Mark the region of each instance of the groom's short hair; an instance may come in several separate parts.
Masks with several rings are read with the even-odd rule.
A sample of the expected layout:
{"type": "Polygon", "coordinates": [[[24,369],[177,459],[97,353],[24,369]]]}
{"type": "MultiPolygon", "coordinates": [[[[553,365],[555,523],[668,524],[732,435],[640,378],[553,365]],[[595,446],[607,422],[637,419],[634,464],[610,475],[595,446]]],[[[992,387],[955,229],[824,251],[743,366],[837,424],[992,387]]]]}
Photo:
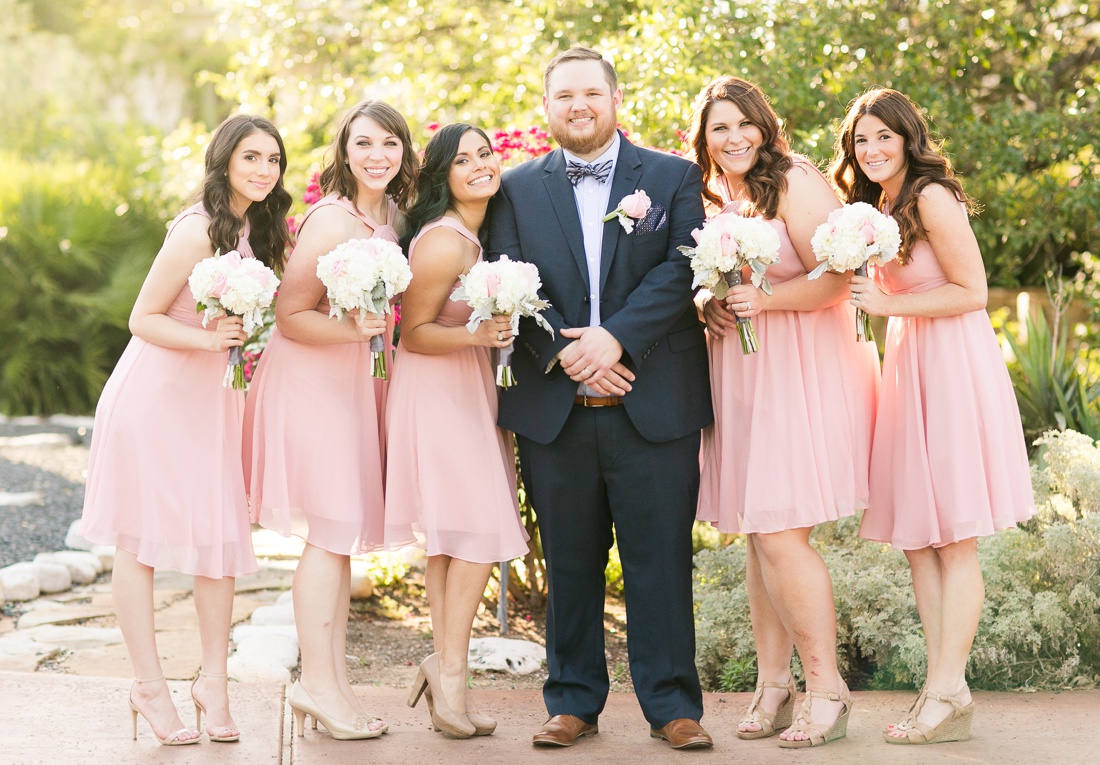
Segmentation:
{"type": "Polygon", "coordinates": [[[612,64],[597,51],[587,48],[575,46],[557,55],[547,66],[544,75],[544,92],[549,95],[549,82],[552,71],[560,64],[572,61],[592,60],[599,61],[604,70],[605,77],[613,94],[618,88],[618,81],[617,74],[612,64]]]}

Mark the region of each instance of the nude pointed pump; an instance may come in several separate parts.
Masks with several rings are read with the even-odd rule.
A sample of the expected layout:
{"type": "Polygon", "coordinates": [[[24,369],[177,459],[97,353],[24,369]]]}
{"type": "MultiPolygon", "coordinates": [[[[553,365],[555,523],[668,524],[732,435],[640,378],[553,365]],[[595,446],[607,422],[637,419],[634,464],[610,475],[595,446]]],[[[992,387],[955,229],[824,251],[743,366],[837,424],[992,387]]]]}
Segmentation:
{"type": "MultiPolygon", "coordinates": [[[[200,735],[199,731],[184,727],[163,738],[157,735],[150,721],[150,729],[161,746],[179,746],[199,743],[200,735]],[[184,738],[182,737],[193,733],[193,737],[184,738]]],[[[137,719],[139,714],[149,722],[148,717],[138,709],[132,698],[132,686],[128,699],[129,707],[132,714],[132,739],[137,740],[137,719]]],[[[134,680],[135,685],[166,681],[162,675],[155,678],[143,680],[139,679],[134,680]]]]}
{"type": "Polygon", "coordinates": [[[303,738],[306,716],[313,717],[315,730],[317,721],[323,725],[333,739],[340,740],[359,740],[380,737],[385,731],[385,727],[370,729],[371,718],[361,714],[350,725],[331,718],[318,707],[305,689],[301,686],[300,681],[295,681],[287,695],[286,699],[293,713],[298,736],[303,738]]]}
{"type": "Polygon", "coordinates": [[[430,691],[432,702],[429,706],[429,710],[433,724],[440,731],[457,738],[468,738],[475,735],[476,729],[465,714],[457,712],[450,707],[442,693],[439,676],[439,653],[433,653],[422,662],[418,670],[408,701],[409,707],[415,707],[421,696],[430,691]]]}

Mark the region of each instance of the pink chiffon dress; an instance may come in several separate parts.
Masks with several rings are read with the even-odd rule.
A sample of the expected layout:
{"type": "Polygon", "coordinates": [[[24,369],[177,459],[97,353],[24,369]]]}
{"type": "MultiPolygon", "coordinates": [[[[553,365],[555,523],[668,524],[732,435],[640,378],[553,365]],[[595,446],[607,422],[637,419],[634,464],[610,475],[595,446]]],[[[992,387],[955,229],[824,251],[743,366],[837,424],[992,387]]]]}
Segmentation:
{"type": "MultiPolygon", "coordinates": [[[[222,387],[228,353],[165,348],[133,336],[104,387],[96,410],[80,534],[96,544],[113,545],[132,554],[144,565],[208,578],[235,577],[254,572],[258,569],[252,550],[244,476],[240,463],[244,393],[222,387]]],[[[166,314],[180,324],[201,328],[201,315],[196,312],[196,303],[185,281],[166,314]]],[[[166,242],[180,221],[191,214],[210,218],[200,203],[182,212],[168,227],[166,242]]],[[[253,257],[245,225],[236,248],[243,257],[253,257]]],[[[206,330],[213,331],[217,322],[209,323],[206,330]]]]}
{"type": "MultiPolygon", "coordinates": [[[[854,514],[868,504],[868,468],[879,375],[878,353],[874,343],[855,341],[855,311],[847,302],[813,311],[764,311],[751,318],[760,345],[757,353],[743,354],[736,329],[729,330],[724,338],[708,333],[708,343],[714,423],[703,431],[701,481],[697,516],[726,533],[769,533],[808,527],[854,514]]],[[[766,276],[773,286],[808,274],[781,220],[768,220],[780,236],[779,262],[767,267],[766,276]]],[[[739,212],[741,203],[728,203],[722,212],[739,212]]]]}
{"type": "MultiPolygon", "coordinates": [[[[275,327],[252,380],[245,410],[243,461],[253,521],[285,536],[298,536],[312,545],[343,556],[378,549],[383,543],[384,483],[384,447],[383,412],[386,383],[373,377],[369,343],[310,344],[289,339],[275,327]]],[[[307,226],[314,210],[335,204],[373,229],[371,236],[396,243],[399,237],[393,227],[396,205],[390,201],[387,222],[381,225],[364,215],[348,200],[331,194],[315,203],[305,214],[298,230],[307,226]]],[[[324,296],[315,309],[328,318],[330,305],[324,296]]]]}
{"type": "MultiPolygon", "coordinates": [[[[883,373],[870,467],[870,506],[863,516],[860,536],[905,550],[942,546],[1014,526],[1034,515],[1034,501],[1020,415],[1003,356],[985,309],[948,317],[891,317],[888,324],[883,363],[883,373]]],[[[930,243],[919,241],[907,266],[894,261],[874,269],[874,280],[885,294],[921,293],[948,283],[930,243]]]]}
{"type": "MultiPolygon", "coordinates": [[[[488,347],[472,347],[438,355],[416,354],[399,343],[387,414],[388,450],[386,505],[386,545],[391,548],[413,543],[425,549],[429,556],[442,555],[477,563],[504,561],[527,554],[529,537],[520,518],[516,493],[515,466],[511,435],[497,427],[498,394],[488,347]]],[[[448,226],[477,245],[479,239],[452,218],[444,217],[425,225],[410,245],[410,264],[415,274],[417,243],[427,231],[448,226]]],[[[467,303],[447,300],[435,322],[447,327],[464,326],[472,313],[467,303]]]]}

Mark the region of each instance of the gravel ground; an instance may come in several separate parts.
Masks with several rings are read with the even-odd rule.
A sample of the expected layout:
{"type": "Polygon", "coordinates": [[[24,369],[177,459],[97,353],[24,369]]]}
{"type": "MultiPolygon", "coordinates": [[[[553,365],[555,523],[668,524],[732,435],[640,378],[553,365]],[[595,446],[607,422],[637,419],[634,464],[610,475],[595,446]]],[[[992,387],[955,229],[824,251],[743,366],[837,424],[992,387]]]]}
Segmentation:
{"type": "Polygon", "coordinates": [[[80,517],[84,493],[83,477],[87,464],[87,442],[91,436],[80,425],[62,425],[46,422],[0,421],[0,439],[48,433],[63,434],[69,437],[69,445],[18,446],[6,444],[0,440],[0,492],[37,492],[42,495],[43,504],[23,506],[0,506],[0,567],[34,558],[37,553],[64,549],[65,536],[72,521],[80,517]]]}

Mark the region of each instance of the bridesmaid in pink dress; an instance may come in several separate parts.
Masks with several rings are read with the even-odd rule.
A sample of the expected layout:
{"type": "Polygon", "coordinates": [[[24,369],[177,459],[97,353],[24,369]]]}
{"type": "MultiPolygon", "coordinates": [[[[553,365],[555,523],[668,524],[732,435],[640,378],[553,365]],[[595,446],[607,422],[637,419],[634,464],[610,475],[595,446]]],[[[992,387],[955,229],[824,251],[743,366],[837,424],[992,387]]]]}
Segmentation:
{"type": "Polygon", "coordinates": [[[697,101],[690,144],[707,181],[706,200],[728,212],[759,216],[773,225],[781,240],[780,261],[766,270],[774,291],[769,295],[747,283],[733,288],[723,302],[701,292],[702,310],[707,326],[715,423],[703,433],[703,460],[698,516],[727,533],[746,533],[747,561],[746,579],[758,665],[757,692],[736,733],[747,740],[780,734],[780,747],[812,747],[843,736],[851,703],[836,662],[836,628],[831,579],[822,559],[808,541],[814,525],[849,516],[868,505],[867,473],[878,375],[877,348],[854,340],[854,310],[845,304],[847,278],[833,273],[811,282],[806,275],[817,264],[809,242],[816,228],[840,204],[826,180],[807,159],[791,153],[775,113],[757,86],[735,77],[720,77],[705,88],[697,101]],[[797,647],[806,676],[807,696],[796,716],[790,662],[797,647]],[[751,317],[761,350],[745,356],[742,351],[735,324],[736,316],[751,317]]]}
{"type": "Polygon", "coordinates": [[[387,332],[387,321],[374,315],[350,315],[341,320],[330,318],[325,288],[316,275],[317,259],[350,239],[378,237],[397,243],[396,218],[409,201],[416,182],[417,161],[406,122],[395,108],[374,99],[357,104],[341,121],[319,183],[326,195],[306,212],[276,302],[276,326],[257,369],[245,412],[244,463],[253,518],[263,527],[306,540],[293,582],[294,611],[302,658],[302,675],[287,694],[300,731],[306,714],[323,724],[334,739],[375,738],[386,731],[384,722],[366,716],[353,692],[346,674],[346,631],[350,599],[350,555],[380,547],[383,541],[383,459],[380,386],[372,376],[369,338],[387,332]]]}
{"type": "Polygon", "coordinates": [[[852,102],[836,142],[833,179],[847,201],[864,201],[890,212],[899,224],[903,242],[898,259],[874,270],[874,278],[852,277],[851,302],[873,315],[889,317],[870,475],[870,506],[863,518],[860,535],[902,549],[910,563],[918,612],[924,629],[928,656],[927,681],[905,721],[886,730],[886,742],[906,745],[968,739],[974,708],[964,672],[985,597],[975,540],[1028,519],[1035,510],[1018,407],[1001,352],[985,311],[987,288],[981,253],[967,218],[968,201],[946,158],[931,140],[921,111],[904,95],[889,89],[873,89],[852,102]]]}
{"type": "Polygon", "coordinates": [[[438,130],[426,146],[416,202],[409,214],[409,229],[404,239],[414,276],[402,299],[402,331],[388,411],[389,452],[386,505],[386,541],[390,547],[414,542],[428,550],[427,589],[436,651],[423,661],[409,702],[413,706],[426,690],[434,726],[456,738],[491,734],[497,722],[473,711],[466,696],[467,658],[471,627],[494,563],[526,555],[528,538],[518,512],[511,436],[496,426],[498,400],[489,349],[508,347],[514,341],[508,316],[482,322],[473,334],[465,328],[472,312],[467,304],[449,300],[460,276],[483,258],[478,236],[491,198],[499,188],[500,165],[484,132],[467,124],[453,124],[438,130]]]}
{"type": "Polygon", "coordinates": [[[223,318],[203,328],[187,283],[195,264],[216,252],[236,250],[279,271],[290,237],[285,218],[293,200],[283,187],[286,158],[281,137],[270,121],[241,114],[227,119],[215,132],[205,155],[205,175],[199,201],[175,218],[137,298],[128,324],[134,335],[106,384],[97,407],[81,528],[82,536],[100,544],[117,546],[112,581],[115,608],[136,678],[129,697],[136,737],[136,715],[145,717],[161,745],[196,744],[201,733],[183,726],[164,680],[154,632],[153,569],[170,568],[195,576],[194,591],[202,651],[202,670],[190,689],[198,718],[200,709],[207,713],[207,733],[212,741],[235,741],[240,735],[229,712],[226,669],[235,577],[258,570],[251,547],[244,479],[239,460],[244,393],[222,387],[229,349],[246,341],[240,317],[223,318]]]}

